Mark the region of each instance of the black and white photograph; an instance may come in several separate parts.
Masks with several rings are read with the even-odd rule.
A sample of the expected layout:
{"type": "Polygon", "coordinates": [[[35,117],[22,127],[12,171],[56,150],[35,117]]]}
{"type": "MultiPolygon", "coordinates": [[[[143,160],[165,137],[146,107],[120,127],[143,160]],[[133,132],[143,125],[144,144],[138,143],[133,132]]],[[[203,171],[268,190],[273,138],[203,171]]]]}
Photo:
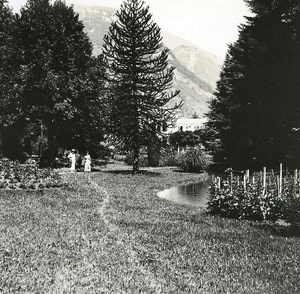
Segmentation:
{"type": "Polygon", "coordinates": [[[300,0],[0,0],[0,293],[65,294],[289,294],[300,294],[300,0]]]}

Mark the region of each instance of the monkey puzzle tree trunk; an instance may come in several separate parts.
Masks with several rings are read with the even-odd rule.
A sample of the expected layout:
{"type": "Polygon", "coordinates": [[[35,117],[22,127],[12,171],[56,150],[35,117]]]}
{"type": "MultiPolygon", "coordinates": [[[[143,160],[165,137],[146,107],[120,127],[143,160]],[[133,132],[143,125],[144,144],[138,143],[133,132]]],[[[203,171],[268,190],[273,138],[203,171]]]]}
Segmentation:
{"type": "Polygon", "coordinates": [[[54,140],[55,134],[54,129],[51,125],[48,129],[48,161],[49,165],[52,165],[54,163],[55,153],[55,145],[54,140]]]}
{"type": "Polygon", "coordinates": [[[140,147],[138,146],[136,146],[133,151],[133,167],[132,174],[134,175],[138,173],[139,169],[140,153],[140,147]]]}

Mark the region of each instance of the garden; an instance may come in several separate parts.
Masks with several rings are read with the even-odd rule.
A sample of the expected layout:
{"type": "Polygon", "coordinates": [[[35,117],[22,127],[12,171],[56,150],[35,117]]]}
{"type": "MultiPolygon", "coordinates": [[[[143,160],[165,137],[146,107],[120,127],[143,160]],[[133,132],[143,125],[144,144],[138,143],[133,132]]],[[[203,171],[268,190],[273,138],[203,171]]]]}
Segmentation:
{"type": "Polygon", "coordinates": [[[49,168],[40,169],[35,161],[29,161],[22,164],[18,161],[11,161],[7,159],[0,159],[0,188],[11,189],[37,189],[54,188],[58,188],[64,186],[65,184],[61,178],[58,173],[55,173],[49,168]]]}
{"type": "Polygon", "coordinates": [[[242,174],[234,174],[231,169],[224,177],[215,177],[212,184],[211,193],[212,198],[208,208],[211,214],[240,219],[284,221],[297,227],[300,223],[300,175],[298,170],[288,171],[287,168],[284,172],[281,164],[277,173],[273,170],[267,171],[266,167],[260,172],[255,172],[251,175],[248,169],[242,174]]]}
{"type": "MultiPolygon", "coordinates": [[[[157,192],[181,183],[201,181],[205,177],[205,173],[190,173],[182,172],[177,169],[159,167],[154,169],[142,168],[136,176],[132,176],[130,168],[123,165],[107,165],[91,173],[71,173],[67,172],[57,175],[64,184],[59,188],[29,189],[15,189],[7,188],[1,189],[0,200],[0,232],[0,288],[3,293],[210,293],[298,293],[300,288],[299,278],[300,250],[300,237],[290,226],[265,220],[260,221],[231,219],[209,214],[202,208],[176,204],[157,197],[157,192]]],[[[32,168],[37,173],[42,172],[32,168]]]]}

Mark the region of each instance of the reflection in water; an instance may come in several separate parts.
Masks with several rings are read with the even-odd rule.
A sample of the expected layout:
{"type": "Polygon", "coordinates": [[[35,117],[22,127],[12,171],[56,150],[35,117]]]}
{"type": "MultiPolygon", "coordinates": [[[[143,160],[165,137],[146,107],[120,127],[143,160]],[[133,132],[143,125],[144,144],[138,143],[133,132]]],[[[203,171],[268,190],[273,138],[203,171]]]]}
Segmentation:
{"type": "Polygon", "coordinates": [[[179,203],[188,204],[204,207],[206,207],[209,200],[209,192],[210,182],[211,181],[207,180],[202,182],[196,183],[192,183],[178,186],[158,192],[158,196],[165,199],[179,203]]]}

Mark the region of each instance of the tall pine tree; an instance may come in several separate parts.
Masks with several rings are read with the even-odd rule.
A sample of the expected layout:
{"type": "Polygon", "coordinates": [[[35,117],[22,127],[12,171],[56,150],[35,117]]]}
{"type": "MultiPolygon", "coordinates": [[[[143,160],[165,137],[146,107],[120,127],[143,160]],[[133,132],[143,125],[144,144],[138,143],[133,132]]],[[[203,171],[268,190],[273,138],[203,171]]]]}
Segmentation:
{"type": "Polygon", "coordinates": [[[220,146],[214,156],[218,160],[226,160],[232,163],[239,162],[245,167],[253,163],[258,166],[264,165],[275,166],[280,162],[288,164],[300,160],[299,132],[297,132],[300,125],[300,86],[299,82],[300,76],[299,19],[300,13],[298,1],[290,0],[251,0],[246,1],[255,15],[247,18],[247,23],[241,26],[238,42],[230,45],[217,87],[216,97],[211,103],[210,107],[208,128],[220,146]]]}
{"type": "Polygon", "coordinates": [[[174,67],[168,66],[168,50],[162,46],[162,39],[159,27],[152,20],[152,16],[149,12],[149,7],[144,5],[144,2],[140,0],[127,0],[122,4],[120,9],[116,14],[118,20],[112,23],[107,34],[104,38],[103,52],[106,65],[106,80],[108,116],[110,131],[123,145],[125,149],[132,152],[134,160],[133,167],[133,175],[139,170],[139,160],[141,147],[148,144],[150,139],[156,137],[159,132],[158,126],[169,120],[178,106],[170,107],[167,106],[169,101],[179,93],[171,89],[173,76],[174,67]]]}

